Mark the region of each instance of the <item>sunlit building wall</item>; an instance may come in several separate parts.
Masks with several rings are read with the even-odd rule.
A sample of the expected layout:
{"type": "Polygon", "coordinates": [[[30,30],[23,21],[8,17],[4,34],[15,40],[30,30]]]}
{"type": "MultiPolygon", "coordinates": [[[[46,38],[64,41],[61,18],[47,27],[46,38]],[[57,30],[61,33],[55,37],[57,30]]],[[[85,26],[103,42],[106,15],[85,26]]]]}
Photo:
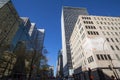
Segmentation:
{"type": "Polygon", "coordinates": [[[104,72],[103,73],[110,77],[112,75],[114,75],[113,70],[118,77],[120,76],[120,41],[120,17],[116,17],[98,16],[92,16],[80,15],[76,23],[72,34],[70,40],[71,51],[73,67],[74,70],[74,74],[77,74],[83,71],[88,71],[90,67],[91,70],[100,69],[104,72]],[[115,68],[111,70],[110,68],[114,68],[113,67],[115,68]]]}

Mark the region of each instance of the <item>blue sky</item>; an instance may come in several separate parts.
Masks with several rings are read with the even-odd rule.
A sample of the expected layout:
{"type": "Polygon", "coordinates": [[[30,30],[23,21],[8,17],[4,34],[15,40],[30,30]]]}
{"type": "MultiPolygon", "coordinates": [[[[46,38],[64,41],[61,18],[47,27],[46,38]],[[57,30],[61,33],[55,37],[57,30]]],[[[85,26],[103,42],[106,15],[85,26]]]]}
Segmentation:
{"type": "MultiPolygon", "coordinates": [[[[49,64],[54,66],[56,67],[57,54],[59,49],[61,49],[61,14],[62,6],[68,6],[79,7],[83,7],[87,8],[90,15],[95,15],[112,16],[120,16],[120,0],[12,0],[13,3],[18,13],[21,17],[29,17],[31,21],[31,22],[35,22],[38,28],[44,28],[45,30],[45,40],[44,44],[49,53],[47,55],[49,61],[48,62],[49,64]]],[[[56,68],[55,69],[56,71],[56,68]]]]}

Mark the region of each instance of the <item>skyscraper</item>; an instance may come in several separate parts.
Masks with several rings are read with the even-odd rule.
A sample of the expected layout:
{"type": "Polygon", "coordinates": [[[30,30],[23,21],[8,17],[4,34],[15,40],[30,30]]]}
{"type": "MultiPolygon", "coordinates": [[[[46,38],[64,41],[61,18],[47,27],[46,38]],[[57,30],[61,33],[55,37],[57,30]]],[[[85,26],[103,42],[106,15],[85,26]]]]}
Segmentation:
{"type": "Polygon", "coordinates": [[[57,62],[57,66],[56,77],[61,77],[62,79],[63,75],[63,63],[62,54],[62,50],[59,50],[58,55],[57,62]]]}
{"type": "Polygon", "coordinates": [[[41,54],[42,52],[42,50],[44,46],[43,44],[44,44],[45,31],[45,29],[37,29],[37,34],[36,43],[37,41],[36,47],[37,45],[37,49],[41,54]]]}
{"type": "Polygon", "coordinates": [[[79,77],[80,78],[76,80],[80,80],[82,79],[84,80],[83,77],[87,77],[87,75],[82,74],[87,71],[92,71],[90,72],[94,79],[95,80],[110,80],[111,76],[113,76],[118,80],[120,75],[120,70],[119,72],[120,66],[120,42],[119,44],[120,40],[120,18],[118,17],[101,16],[85,15],[80,15],[78,18],[77,22],[75,26],[72,34],[70,40],[71,53],[73,65],[74,73],[74,75],[79,77]],[[85,76],[80,76],[83,75],[85,76]]]}
{"type": "Polygon", "coordinates": [[[13,37],[15,34],[17,30],[20,23],[19,14],[18,16],[17,12],[14,7],[11,1],[9,0],[0,0],[0,46],[3,46],[10,45],[11,42],[13,37]]]}
{"type": "Polygon", "coordinates": [[[70,75],[70,71],[72,68],[72,64],[70,51],[70,47],[69,40],[75,24],[79,15],[88,15],[88,13],[86,9],[85,8],[81,8],[69,7],[63,7],[62,12],[61,21],[62,35],[62,45],[63,55],[62,53],[63,57],[63,62],[64,60],[63,64],[63,68],[64,76],[69,76],[70,75]]]}

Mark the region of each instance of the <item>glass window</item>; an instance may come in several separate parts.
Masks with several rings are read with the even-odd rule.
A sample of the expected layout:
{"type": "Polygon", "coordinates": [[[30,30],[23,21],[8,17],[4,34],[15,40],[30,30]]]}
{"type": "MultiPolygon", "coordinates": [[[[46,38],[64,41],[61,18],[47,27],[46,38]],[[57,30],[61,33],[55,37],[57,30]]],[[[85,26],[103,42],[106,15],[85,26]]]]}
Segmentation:
{"type": "Polygon", "coordinates": [[[108,31],[107,33],[109,35],[110,35],[108,31]]]}
{"type": "Polygon", "coordinates": [[[105,55],[104,56],[104,57],[107,61],[107,56],[105,55]]]}
{"type": "Polygon", "coordinates": [[[110,55],[107,55],[109,60],[112,60],[110,55]]]}
{"type": "Polygon", "coordinates": [[[105,35],[106,35],[104,31],[101,32],[105,35]]]}
{"type": "Polygon", "coordinates": [[[109,26],[108,28],[107,26],[108,30],[110,30],[109,26]]]}
{"type": "Polygon", "coordinates": [[[115,50],[113,46],[110,46],[112,50],[115,50]]]}
{"type": "Polygon", "coordinates": [[[80,20],[79,18],[77,24],[79,24],[80,20]]]}
{"type": "Polygon", "coordinates": [[[101,28],[103,27],[99,26],[100,29],[103,29],[101,28]]]}
{"type": "Polygon", "coordinates": [[[114,39],[118,42],[119,42],[117,38],[114,39]]]}
{"type": "Polygon", "coordinates": [[[93,18],[96,20],[96,17],[93,18]]]}
{"type": "Polygon", "coordinates": [[[109,38],[107,38],[106,39],[109,43],[109,38]]]}
{"type": "Polygon", "coordinates": [[[117,50],[119,50],[119,47],[116,45],[117,50]]]}
{"type": "Polygon", "coordinates": [[[92,32],[94,33],[95,36],[96,34],[96,32],[92,32]]]}
{"type": "Polygon", "coordinates": [[[113,34],[115,33],[111,32],[112,35],[115,35],[113,34]]]}
{"type": "Polygon", "coordinates": [[[98,34],[100,33],[96,32],[97,35],[100,35],[98,34]]]}
{"type": "Polygon", "coordinates": [[[95,25],[94,27],[93,25],[94,29],[96,29],[95,25]]]}
{"type": "Polygon", "coordinates": [[[96,55],[98,60],[100,60],[100,56],[98,54],[96,55]]]}
{"type": "Polygon", "coordinates": [[[87,30],[88,28],[88,26],[84,26],[86,27],[87,30]]]}
{"type": "Polygon", "coordinates": [[[114,42],[113,38],[111,38],[112,42],[114,42]]]}
{"type": "Polygon", "coordinates": [[[115,27],[116,30],[119,30],[117,29],[119,28],[115,27]]]}
{"type": "Polygon", "coordinates": [[[104,59],[103,55],[100,55],[102,60],[104,60],[104,59]]]}
{"type": "Polygon", "coordinates": [[[89,33],[91,32],[87,31],[89,35],[91,34],[89,33]]]}
{"type": "Polygon", "coordinates": [[[117,34],[119,33],[115,32],[116,35],[119,35],[117,34]]]}
{"type": "Polygon", "coordinates": [[[113,29],[115,28],[111,27],[112,30],[115,30],[113,29]]]}

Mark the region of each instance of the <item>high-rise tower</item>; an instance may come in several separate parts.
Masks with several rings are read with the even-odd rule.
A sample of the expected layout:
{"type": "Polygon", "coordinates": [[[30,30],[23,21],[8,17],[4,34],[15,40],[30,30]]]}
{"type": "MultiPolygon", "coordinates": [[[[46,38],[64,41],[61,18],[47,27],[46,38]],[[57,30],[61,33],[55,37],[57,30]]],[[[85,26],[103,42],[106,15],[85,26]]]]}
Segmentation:
{"type": "Polygon", "coordinates": [[[61,21],[62,35],[62,45],[63,55],[62,53],[63,57],[63,68],[64,76],[69,76],[72,68],[72,64],[70,50],[69,40],[75,24],[79,15],[88,15],[88,13],[86,9],[85,8],[81,8],[67,7],[63,7],[62,12],[61,21]]]}

